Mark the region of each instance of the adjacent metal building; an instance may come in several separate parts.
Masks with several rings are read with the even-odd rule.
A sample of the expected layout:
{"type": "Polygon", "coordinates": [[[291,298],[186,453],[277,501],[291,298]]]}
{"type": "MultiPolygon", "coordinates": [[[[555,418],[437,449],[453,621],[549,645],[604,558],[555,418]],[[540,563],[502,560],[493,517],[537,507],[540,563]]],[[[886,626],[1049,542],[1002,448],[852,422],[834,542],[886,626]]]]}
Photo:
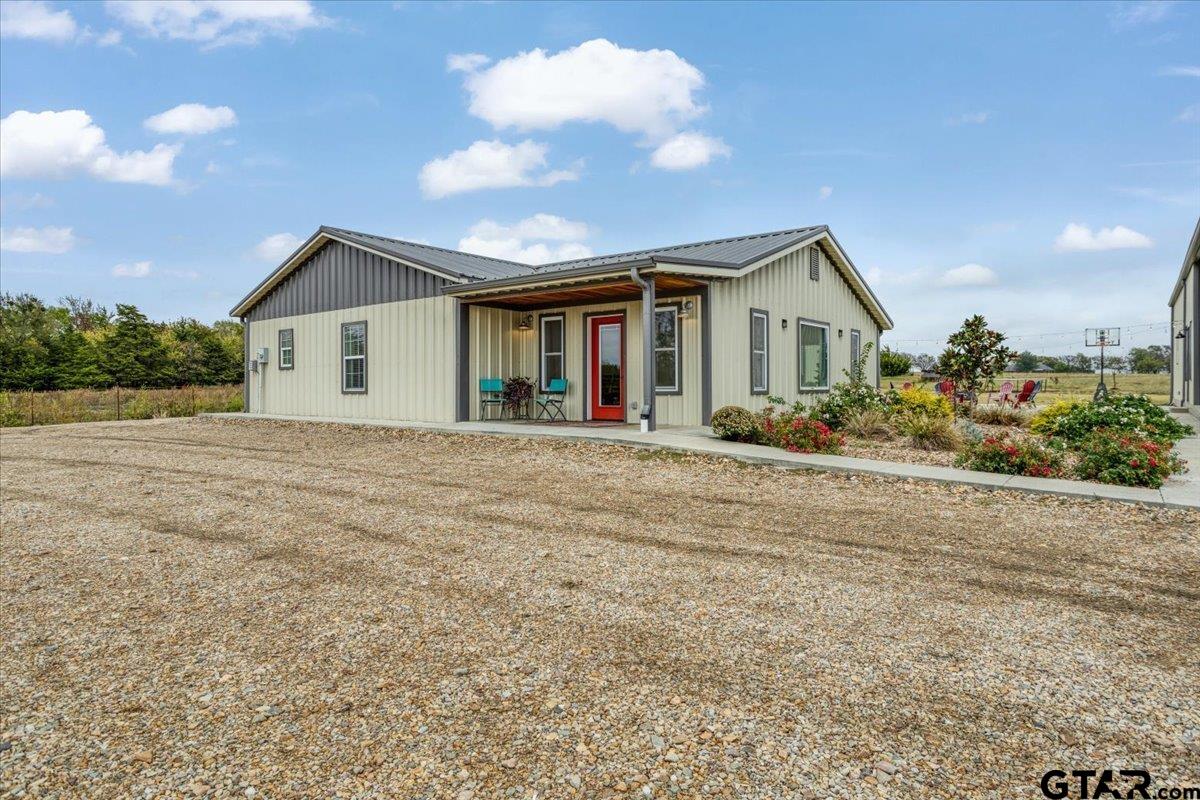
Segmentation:
{"type": "Polygon", "coordinates": [[[1178,407],[1189,408],[1195,416],[1200,416],[1200,331],[1196,330],[1197,310],[1200,305],[1200,220],[1198,220],[1170,298],[1169,304],[1171,312],[1171,404],[1178,407]]]}
{"type": "Polygon", "coordinates": [[[820,397],[841,380],[867,342],[873,344],[866,371],[878,381],[878,338],[893,323],[828,228],[815,226],[536,266],[527,265],[329,227],[322,227],[231,311],[246,324],[246,409],[252,413],[367,419],[450,421],[480,417],[480,380],[525,376],[547,389],[552,378],[568,381],[562,409],[570,421],[642,422],[643,426],[707,424],[713,410],[728,403],[758,409],[772,396],[805,400],[820,397]]]}

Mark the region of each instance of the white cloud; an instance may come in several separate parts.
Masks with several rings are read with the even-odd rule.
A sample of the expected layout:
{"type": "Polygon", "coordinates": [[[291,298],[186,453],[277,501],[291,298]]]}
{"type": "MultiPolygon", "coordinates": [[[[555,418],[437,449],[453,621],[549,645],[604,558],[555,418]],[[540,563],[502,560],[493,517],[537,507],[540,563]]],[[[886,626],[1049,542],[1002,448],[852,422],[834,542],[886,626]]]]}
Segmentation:
{"type": "Polygon", "coordinates": [[[0,208],[11,210],[19,210],[42,209],[53,207],[55,204],[54,198],[36,192],[31,195],[11,195],[4,199],[0,208]]]}
{"type": "Polygon", "coordinates": [[[175,134],[192,135],[209,133],[236,125],[237,119],[235,112],[227,106],[211,107],[196,103],[185,103],[146,119],[143,124],[147,129],[162,134],[175,134]]]}
{"type": "Polygon", "coordinates": [[[117,264],[112,268],[111,273],[114,277],[129,278],[144,278],[150,275],[152,268],[152,261],[141,261],[130,264],[117,264]]]}
{"type": "Polygon", "coordinates": [[[595,39],[551,55],[539,48],[504,59],[486,69],[468,73],[463,81],[470,96],[469,112],[499,129],[514,128],[519,130],[554,129],[568,122],[607,122],[625,133],[640,133],[653,142],[665,139],[707,110],[694,96],[705,86],[702,72],[670,50],[639,50],[623,48],[604,39],[595,39]]]}
{"type": "Polygon", "coordinates": [[[447,71],[452,72],[459,71],[469,73],[473,73],[486,64],[490,63],[491,59],[486,55],[475,53],[466,53],[462,54],[451,54],[447,56],[446,63],[447,71]]]}
{"type": "Polygon", "coordinates": [[[475,141],[465,150],[458,150],[443,158],[431,160],[422,167],[419,176],[420,189],[426,197],[440,198],[459,193],[484,189],[529,186],[551,186],[559,182],[579,179],[577,169],[544,171],[547,165],[546,154],[549,145],[526,140],[511,146],[497,140],[487,141],[475,141]]]}
{"type": "Polygon", "coordinates": [[[182,146],[158,144],[150,151],[115,152],[106,144],[104,131],[83,110],[32,112],[19,110],[0,120],[0,175],[10,178],[65,178],[78,173],[85,173],[104,181],[166,185],[171,183],[173,163],[182,146]]]}
{"type": "Polygon", "coordinates": [[[1147,236],[1121,225],[1117,225],[1111,228],[1102,228],[1094,233],[1088,226],[1077,223],[1068,223],[1055,240],[1054,249],[1059,252],[1088,251],[1102,251],[1119,249],[1146,248],[1152,247],[1153,243],[1147,236]]]}
{"type": "Polygon", "coordinates": [[[295,251],[303,241],[299,237],[287,232],[267,236],[255,246],[253,252],[257,258],[270,262],[280,262],[295,251]]]}
{"type": "Polygon", "coordinates": [[[1185,108],[1176,118],[1176,122],[1195,122],[1200,121],[1200,104],[1194,104],[1185,108]]]}
{"type": "Polygon", "coordinates": [[[729,157],[732,151],[721,139],[707,136],[696,132],[682,132],[671,137],[654,150],[650,160],[652,165],[660,169],[677,171],[691,169],[706,165],[717,157],[729,157]]]}
{"type": "Polygon", "coordinates": [[[937,285],[945,287],[972,287],[991,286],[998,283],[998,278],[996,274],[991,268],[976,263],[970,263],[946,270],[937,280],[937,285]]]}
{"type": "Polygon", "coordinates": [[[569,220],[556,215],[539,213],[511,225],[502,225],[486,217],[472,226],[467,236],[458,241],[458,250],[528,264],[541,264],[587,257],[593,254],[592,250],[581,241],[591,234],[589,226],[583,222],[569,220]],[[550,246],[546,241],[560,242],[550,246]]]}
{"type": "Polygon", "coordinates": [[[964,113],[948,119],[947,124],[956,126],[961,125],[980,125],[985,123],[991,118],[992,114],[990,111],[977,111],[979,112],[964,113]]]}
{"type": "Polygon", "coordinates": [[[219,174],[223,169],[214,161],[210,160],[207,164],[205,168],[206,174],[219,174]]]}
{"type": "Polygon", "coordinates": [[[47,226],[42,228],[24,227],[15,228],[11,232],[5,229],[0,229],[0,250],[16,252],[62,254],[71,250],[76,242],[72,228],[47,226]]]}
{"type": "Polygon", "coordinates": [[[819,190],[818,195],[821,200],[827,199],[832,196],[833,192],[833,187],[829,186],[822,186],[819,190]]]}
{"type": "Polygon", "coordinates": [[[114,29],[110,29],[96,38],[97,45],[103,47],[107,47],[120,45],[122,41],[122,33],[118,30],[114,29]]]}
{"type": "Polygon", "coordinates": [[[1159,22],[1167,17],[1173,4],[1170,0],[1141,0],[1137,2],[1124,2],[1116,4],[1109,13],[1110,23],[1114,29],[1120,30],[1159,22]]]}
{"type": "Polygon", "coordinates": [[[332,21],[320,14],[308,0],[242,0],[236,3],[225,0],[107,0],[106,7],[109,13],[125,24],[148,36],[199,42],[208,48],[239,44],[254,45],[267,36],[291,38],[300,31],[329,25],[332,21]]]}
{"type": "Polygon", "coordinates": [[[77,32],[77,25],[69,10],[53,11],[46,3],[39,0],[7,0],[0,4],[0,36],[7,38],[22,38],[64,43],[74,39],[77,32]]]}
{"type": "Polygon", "coordinates": [[[1175,66],[1162,69],[1157,75],[1163,76],[1186,77],[1200,78],[1200,66],[1175,66]]]}

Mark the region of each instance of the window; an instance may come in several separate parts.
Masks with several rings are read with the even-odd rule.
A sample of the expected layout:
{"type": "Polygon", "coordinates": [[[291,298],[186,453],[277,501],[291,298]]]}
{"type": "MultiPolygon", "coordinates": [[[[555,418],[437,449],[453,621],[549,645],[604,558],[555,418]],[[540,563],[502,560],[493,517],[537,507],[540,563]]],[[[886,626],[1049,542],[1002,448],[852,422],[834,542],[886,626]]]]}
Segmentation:
{"type": "MultiPolygon", "coordinates": [[[[851,329],[850,334],[851,365],[850,368],[852,373],[856,371],[859,359],[861,356],[861,334],[859,330],[851,329]]],[[[863,376],[856,376],[861,378],[863,376]]]]}
{"type": "Polygon", "coordinates": [[[679,354],[678,309],[677,305],[655,308],[654,333],[654,369],[655,391],[661,393],[681,393],[679,354]]]}
{"type": "Polygon", "coordinates": [[[828,324],[799,320],[799,344],[800,390],[823,390],[828,388],[828,343],[829,329],[828,324]]]}
{"type": "Polygon", "coordinates": [[[768,357],[769,317],[766,311],[751,308],[750,327],[750,359],[751,393],[760,395],[769,393],[769,376],[768,357]]]}
{"type": "Polygon", "coordinates": [[[365,393],[367,389],[366,376],[366,332],[367,322],[346,323],[342,325],[342,393],[365,393]]]}
{"type": "Polygon", "coordinates": [[[279,332],[279,342],[278,346],[279,354],[279,370],[288,370],[292,369],[294,365],[293,354],[294,353],[293,342],[294,336],[293,329],[281,329],[279,332]]]}
{"type": "Polygon", "coordinates": [[[564,319],[562,315],[549,315],[541,317],[540,328],[540,374],[541,390],[548,390],[550,380],[565,377],[564,366],[564,319]]]}
{"type": "Polygon", "coordinates": [[[809,276],[811,280],[818,281],[820,274],[819,269],[820,261],[818,248],[812,245],[809,249],[809,276]]]}

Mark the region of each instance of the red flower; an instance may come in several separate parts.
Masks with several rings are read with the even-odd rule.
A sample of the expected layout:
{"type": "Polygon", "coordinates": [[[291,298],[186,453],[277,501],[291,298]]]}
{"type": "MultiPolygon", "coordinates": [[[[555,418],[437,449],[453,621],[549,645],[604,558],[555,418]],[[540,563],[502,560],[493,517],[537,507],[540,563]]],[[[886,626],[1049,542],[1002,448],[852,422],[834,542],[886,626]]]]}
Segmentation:
{"type": "Polygon", "coordinates": [[[1139,460],[1135,458],[1129,461],[1130,466],[1136,468],[1140,468],[1141,465],[1139,460]]]}

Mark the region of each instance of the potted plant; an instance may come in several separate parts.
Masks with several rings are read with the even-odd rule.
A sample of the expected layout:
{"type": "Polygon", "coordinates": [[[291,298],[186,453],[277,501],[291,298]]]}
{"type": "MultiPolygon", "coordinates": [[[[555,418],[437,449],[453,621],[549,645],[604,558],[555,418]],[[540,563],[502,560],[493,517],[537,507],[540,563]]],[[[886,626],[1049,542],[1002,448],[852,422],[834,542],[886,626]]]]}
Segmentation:
{"type": "Polygon", "coordinates": [[[518,377],[507,378],[504,384],[501,396],[504,408],[515,418],[528,416],[528,404],[533,396],[535,387],[532,381],[525,377],[518,377]]]}

